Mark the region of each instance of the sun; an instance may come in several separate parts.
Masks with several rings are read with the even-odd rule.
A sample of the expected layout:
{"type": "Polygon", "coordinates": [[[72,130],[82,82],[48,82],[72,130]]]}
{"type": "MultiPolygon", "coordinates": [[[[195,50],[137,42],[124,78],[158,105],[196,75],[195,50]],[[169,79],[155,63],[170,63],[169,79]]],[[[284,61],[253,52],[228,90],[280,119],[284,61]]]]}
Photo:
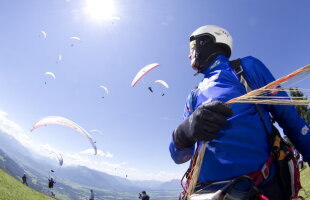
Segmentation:
{"type": "Polygon", "coordinates": [[[85,0],[85,11],[89,16],[95,20],[101,21],[104,20],[113,18],[115,14],[115,6],[113,0],[85,0]]]}

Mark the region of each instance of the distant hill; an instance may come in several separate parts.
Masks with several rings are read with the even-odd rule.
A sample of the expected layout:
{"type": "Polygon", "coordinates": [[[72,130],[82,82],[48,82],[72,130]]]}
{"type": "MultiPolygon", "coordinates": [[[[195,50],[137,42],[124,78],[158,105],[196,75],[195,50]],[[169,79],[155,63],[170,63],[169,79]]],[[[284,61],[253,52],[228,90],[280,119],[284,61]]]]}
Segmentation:
{"type": "Polygon", "coordinates": [[[0,149],[0,169],[2,169],[6,171],[9,174],[17,179],[19,179],[23,174],[25,172],[24,169],[13,160],[4,152],[0,149]]]}
{"type": "Polygon", "coordinates": [[[162,190],[175,190],[179,189],[181,192],[181,185],[180,180],[176,179],[174,179],[168,182],[161,183],[157,188],[157,189],[162,190]]]}
{"type": "Polygon", "coordinates": [[[180,187],[179,180],[174,180],[170,182],[163,182],[151,180],[143,181],[134,181],[124,178],[110,175],[106,173],[90,169],[84,166],[74,166],[60,167],[52,164],[53,162],[32,152],[19,143],[15,138],[0,131],[0,168],[21,182],[21,177],[25,172],[29,177],[29,187],[46,194],[50,194],[50,191],[47,186],[47,178],[52,175],[56,178],[56,183],[54,189],[53,189],[56,194],[56,197],[62,200],[84,200],[89,198],[89,190],[93,189],[95,193],[96,199],[112,200],[117,199],[128,200],[137,199],[139,191],[145,190],[149,193],[153,200],[169,200],[176,199],[181,188],[180,187]],[[49,172],[52,168],[56,172],[54,173],[49,172]]]}
{"type": "Polygon", "coordinates": [[[0,169],[0,199],[3,200],[54,200],[48,196],[38,192],[24,185],[0,169]]]}

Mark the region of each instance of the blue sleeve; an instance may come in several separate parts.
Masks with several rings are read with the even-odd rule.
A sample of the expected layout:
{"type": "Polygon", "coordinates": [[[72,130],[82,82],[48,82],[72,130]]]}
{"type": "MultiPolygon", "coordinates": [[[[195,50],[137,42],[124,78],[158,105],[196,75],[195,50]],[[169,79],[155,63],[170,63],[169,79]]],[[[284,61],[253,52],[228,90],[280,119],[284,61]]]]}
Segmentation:
{"type": "MultiPolygon", "coordinates": [[[[310,136],[309,125],[301,118],[296,109],[295,106],[281,105],[269,105],[265,106],[283,130],[285,135],[290,139],[295,147],[300,151],[303,156],[305,161],[310,162],[310,146],[309,148],[310,140],[310,136]]],[[[242,64],[247,64],[250,66],[247,71],[246,76],[249,76],[251,87],[255,89],[262,87],[271,82],[275,80],[275,79],[271,73],[261,61],[252,57],[247,57],[242,64]]],[[[282,91],[274,95],[281,96],[289,96],[286,92],[282,91]]]]}
{"type": "MultiPolygon", "coordinates": [[[[173,139],[172,138],[169,148],[170,154],[172,158],[176,164],[181,164],[186,162],[190,160],[194,153],[195,149],[195,145],[191,146],[193,147],[185,148],[179,148],[175,146],[173,139]]],[[[195,93],[196,89],[194,89],[188,97],[187,100],[184,110],[183,117],[185,119],[187,119],[192,113],[194,111],[193,106],[195,102],[195,93]]]]}
{"type": "Polygon", "coordinates": [[[173,140],[172,140],[169,147],[170,153],[172,158],[176,164],[181,164],[186,162],[190,160],[194,153],[195,147],[195,145],[189,148],[177,148],[174,144],[173,140]]]}

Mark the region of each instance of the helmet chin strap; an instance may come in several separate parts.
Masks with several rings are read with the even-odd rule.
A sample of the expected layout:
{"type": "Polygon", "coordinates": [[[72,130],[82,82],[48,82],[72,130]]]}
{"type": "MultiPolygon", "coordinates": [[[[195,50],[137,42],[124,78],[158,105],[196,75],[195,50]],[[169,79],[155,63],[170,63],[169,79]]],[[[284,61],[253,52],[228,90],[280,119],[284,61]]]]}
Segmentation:
{"type": "Polygon", "coordinates": [[[202,59],[204,58],[199,58],[199,53],[196,53],[195,58],[195,64],[197,71],[194,75],[195,76],[199,74],[199,73],[203,73],[204,70],[208,68],[213,61],[220,55],[225,55],[222,50],[217,50],[217,51],[211,54],[205,59],[203,60],[202,59]],[[200,61],[198,60],[202,60],[202,61],[200,61]]]}

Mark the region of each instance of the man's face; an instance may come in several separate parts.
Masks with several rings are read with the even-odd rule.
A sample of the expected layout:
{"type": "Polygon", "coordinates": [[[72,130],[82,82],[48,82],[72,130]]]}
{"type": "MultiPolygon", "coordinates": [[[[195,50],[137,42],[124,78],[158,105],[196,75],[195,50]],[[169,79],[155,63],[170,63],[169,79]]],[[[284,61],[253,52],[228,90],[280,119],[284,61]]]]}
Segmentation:
{"type": "Polygon", "coordinates": [[[195,70],[197,70],[196,61],[196,40],[194,40],[190,42],[190,53],[188,57],[191,61],[191,67],[195,70]]]}

